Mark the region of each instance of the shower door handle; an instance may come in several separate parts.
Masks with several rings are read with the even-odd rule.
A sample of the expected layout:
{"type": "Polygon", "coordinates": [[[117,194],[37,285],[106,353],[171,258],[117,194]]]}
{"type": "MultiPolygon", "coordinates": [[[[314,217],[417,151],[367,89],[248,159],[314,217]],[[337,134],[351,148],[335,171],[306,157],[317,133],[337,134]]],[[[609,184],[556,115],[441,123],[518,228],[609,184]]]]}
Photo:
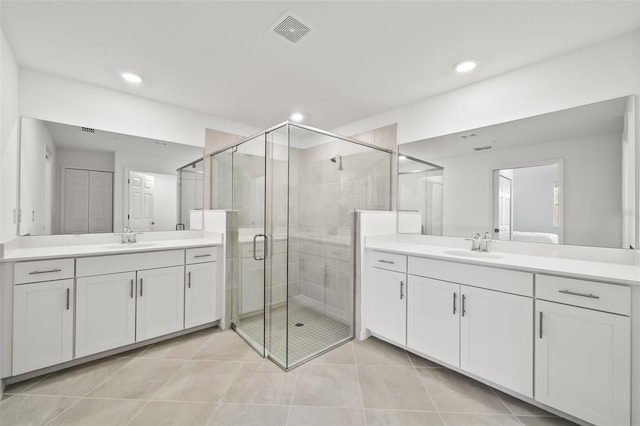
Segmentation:
{"type": "Polygon", "coordinates": [[[268,239],[267,235],[263,234],[256,234],[253,238],[253,256],[254,260],[261,261],[266,259],[268,255],[268,239]],[[256,255],[257,250],[257,246],[256,242],[258,237],[264,237],[263,256],[259,258],[256,255]]]}

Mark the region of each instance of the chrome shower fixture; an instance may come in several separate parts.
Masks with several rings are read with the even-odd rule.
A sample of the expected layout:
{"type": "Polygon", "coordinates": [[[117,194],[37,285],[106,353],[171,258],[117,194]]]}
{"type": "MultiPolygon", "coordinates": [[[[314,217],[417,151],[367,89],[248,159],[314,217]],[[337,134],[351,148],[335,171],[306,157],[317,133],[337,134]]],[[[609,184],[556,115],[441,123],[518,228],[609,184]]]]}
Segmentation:
{"type": "Polygon", "coordinates": [[[330,161],[334,163],[338,162],[338,170],[341,171],[345,169],[343,169],[342,160],[342,156],[339,154],[338,154],[331,158],[330,157],[330,161]]]}

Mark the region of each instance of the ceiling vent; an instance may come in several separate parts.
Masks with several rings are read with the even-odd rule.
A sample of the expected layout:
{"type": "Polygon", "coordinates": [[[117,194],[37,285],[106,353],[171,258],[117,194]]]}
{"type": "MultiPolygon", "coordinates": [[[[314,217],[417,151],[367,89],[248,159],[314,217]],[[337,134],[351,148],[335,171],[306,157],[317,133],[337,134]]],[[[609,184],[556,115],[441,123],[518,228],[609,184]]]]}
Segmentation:
{"type": "Polygon", "coordinates": [[[476,151],[488,150],[492,148],[492,146],[490,145],[486,145],[484,146],[476,147],[472,148],[476,151]]]}
{"type": "Polygon", "coordinates": [[[304,23],[297,17],[293,13],[287,12],[279,19],[276,22],[271,28],[274,33],[293,43],[297,43],[312,30],[311,26],[304,23]]]}
{"type": "Polygon", "coordinates": [[[81,127],[81,130],[84,132],[91,133],[95,133],[95,129],[93,128],[85,127],[81,127]]]}

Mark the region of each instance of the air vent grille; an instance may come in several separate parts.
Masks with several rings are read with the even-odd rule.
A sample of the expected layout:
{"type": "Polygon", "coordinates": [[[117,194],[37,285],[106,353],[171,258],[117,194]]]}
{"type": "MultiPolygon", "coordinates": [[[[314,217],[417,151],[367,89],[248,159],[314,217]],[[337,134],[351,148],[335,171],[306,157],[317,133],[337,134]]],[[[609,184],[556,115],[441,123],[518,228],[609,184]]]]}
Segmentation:
{"type": "Polygon", "coordinates": [[[492,148],[492,146],[490,145],[486,145],[484,146],[476,147],[472,148],[476,151],[488,150],[492,148]]]}
{"type": "Polygon", "coordinates": [[[311,31],[310,27],[301,22],[290,14],[286,14],[273,28],[273,31],[277,34],[294,43],[299,41],[311,31]]]}
{"type": "Polygon", "coordinates": [[[85,127],[81,127],[81,130],[84,132],[91,133],[95,133],[95,129],[93,128],[85,127]]]}
{"type": "Polygon", "coordinates": [[[470,133],[468,134],[464,134],[459,136],[460,139],[465,140],[469,138],[473,138],[477,136],[475,133],[470,133]]]}

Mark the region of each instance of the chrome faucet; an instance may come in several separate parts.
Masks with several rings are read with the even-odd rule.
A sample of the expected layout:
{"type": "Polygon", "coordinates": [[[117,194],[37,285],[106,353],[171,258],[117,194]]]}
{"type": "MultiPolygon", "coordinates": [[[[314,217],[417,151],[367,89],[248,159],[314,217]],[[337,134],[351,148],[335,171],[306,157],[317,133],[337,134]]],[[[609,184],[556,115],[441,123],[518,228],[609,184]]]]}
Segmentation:
{"type": "Polygon", "coordinates": [[[143,233],[134,233],[132,229],[128,226],[125,226],[123,232],[118,234],[113,234],[115,235],[119,235],[120,237],[120,243],[123,244],[128,244],[137,243],[137,235],[141,235],[143,233]]]}
{"type": "Polygon", "coordinates": [[[495,242],[492,238],[490,233],[489,232],[485,232],[484,236],[481,241],[479,251],[486,252],[490,252],[491,247],[490,244],[491,243],[495,242]]]}
{"type": "Polygon", "coordinates": [[[476,233],[474,237],[472,238],[468,238],[465,240],[472,241],[472,245],[471,250],[474,251],[480,251],[482,242],[480,233],[476,233]]]}

